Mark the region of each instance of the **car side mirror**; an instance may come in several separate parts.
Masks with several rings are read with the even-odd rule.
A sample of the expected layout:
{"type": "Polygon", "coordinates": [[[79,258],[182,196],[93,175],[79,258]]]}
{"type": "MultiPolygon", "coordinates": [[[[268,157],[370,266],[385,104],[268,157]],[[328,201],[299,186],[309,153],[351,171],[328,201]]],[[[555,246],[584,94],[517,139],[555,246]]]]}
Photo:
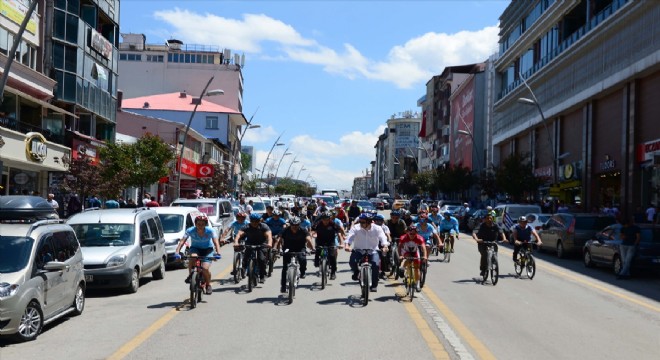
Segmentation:
{"type": "Polygon", "coordinates": [[[224,213],[220,215],[221,218],[225,218],[229,217],[234,213],[224,213]]]}
{"type": "Polygon", "coordinates": [[[62,262],[56,261],[50,261],[43,266],[43,270],[48,271],[61,271],[65,270],[70,266],[62,262]]]}

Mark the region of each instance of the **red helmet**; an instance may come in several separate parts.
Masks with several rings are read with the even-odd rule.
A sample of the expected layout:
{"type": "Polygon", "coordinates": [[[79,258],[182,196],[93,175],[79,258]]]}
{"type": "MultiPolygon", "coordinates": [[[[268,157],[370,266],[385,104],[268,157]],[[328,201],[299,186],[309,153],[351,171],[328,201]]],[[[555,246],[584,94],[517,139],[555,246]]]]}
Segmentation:
{"type": "Polygon", "coordinates": [[[203,214],[200,215],[196,216],[195,221],[196,224],[198,220],[199,221],[204,221],[207,226],[209,224],[209,220],[207,216],[203,214]]]}
{"type": "Polygon", "coordinates": [[[244,212],[240,212],[236,214],[236,217],[239,218],[246,218],[247,216],[248,215],[244,212]]]}

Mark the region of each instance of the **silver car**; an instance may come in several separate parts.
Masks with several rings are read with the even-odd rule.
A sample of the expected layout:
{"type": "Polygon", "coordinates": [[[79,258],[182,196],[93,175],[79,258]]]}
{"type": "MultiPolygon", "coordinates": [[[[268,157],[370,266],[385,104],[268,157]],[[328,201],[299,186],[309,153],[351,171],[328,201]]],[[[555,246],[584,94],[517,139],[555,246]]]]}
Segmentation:
{"type": "Polygon", "coordinates": [[[153,209],[140,208],[134,209],[124,208],[86,211],[75,215],[68,219],[67,223],[74,229],[82,248],[85,271],[85,280],[89,287],[102,288],[121,288],[130,293],[138,292],[140,278],[150,274],[157,280],[163,279],[165,275],[165,266],[167,259],[164,236],[161,222],[157,213],[153,209]]]}
{"type": "Polygon", "coordinates": [[[23,341],[35,340],[45,325],[67,315],[80,315],[84,309],[86,284],[84,279],[83,258],[79,243],[72,228],[59,220],[51,205],[43,198],[31,196],[1,196],[0,201],[0,335],[12,335],[23,341]]]}
{"type": "MultiPolygon", "coordinates": [[[[168,206],[170,207],[156,207],[152,208],[157,212],[162,224],[164,233],[168,265],[175,262],[175,252],[180,239],[184,236],[186,229],[194,226],[194,220],[198,215],[205,215],[195,208],[178,206],[178,207],[168,206]]],[[[186,253],[189,246],[189,241],[181,248],[181,252],[186,253]]],[[[180,262],[180,265],[187,267],[186,262],[180,262]]]]}

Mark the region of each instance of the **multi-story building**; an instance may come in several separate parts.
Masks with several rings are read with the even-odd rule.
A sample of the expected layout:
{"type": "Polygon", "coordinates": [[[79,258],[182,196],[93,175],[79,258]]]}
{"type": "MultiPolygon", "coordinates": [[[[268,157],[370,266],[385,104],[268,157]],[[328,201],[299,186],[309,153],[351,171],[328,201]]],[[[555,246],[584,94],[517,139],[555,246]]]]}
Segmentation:
{"type": "Polygon", "coordinates": [[[513,153],[528,154],[537,174],[549,180],[538,192],[541,197],[552,197],[587,210],[610,204],[619,206],[629,214],[636,207],[660,201],[660,170],[658,166],[660,131],[657,120],[660,104],[656,99],[660,96],[660,40],[657,29],[660,18],[660,6],[654,1],[608,0],[557,1],[553,0],[512,1],[500,18],[500,56],[495,62],[497,95],[494,102],[493,127],[494,162],[498,162],[513,153]]]}

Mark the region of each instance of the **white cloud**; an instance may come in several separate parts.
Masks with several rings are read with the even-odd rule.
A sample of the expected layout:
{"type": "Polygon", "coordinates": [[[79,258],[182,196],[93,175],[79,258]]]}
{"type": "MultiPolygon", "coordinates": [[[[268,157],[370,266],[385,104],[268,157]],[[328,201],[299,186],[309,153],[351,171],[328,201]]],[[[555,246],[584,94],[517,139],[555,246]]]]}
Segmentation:
{"type": "MultiPolygon", "coordinates": [[[[235,51],[244,51],[265,60],[282,61],[294,61],[322,66],[324,71],[354,79],[363,78],[391,83],[401,88],[411,88],[428,80],[432,75],[441,73],[445,67],[484,61],[497,50],[499,28],[493,25],[477,31],[460,31],[452,34],[429,32],[409,40],[403,44],[393,46],[384,59],[369,59],[351,44],[345,43],[342,49],[335,50],[303,36],[292,26],[263,14],[244,14],[242,19],[231,19],[209,13],[201,14],[177,8],[155,12],[155,17],[165,22],[174,28],[174,36],[186,42],[208,44],[220,44],[235,51]],[[274,53],[265,52],[264,47],[268,42],[276,45],[274,53]],[[222,29],[222,31],[208,31],[208,29],[222,29]]],[[[311,35],[318,35],[315,30],[311,35]]]]}

